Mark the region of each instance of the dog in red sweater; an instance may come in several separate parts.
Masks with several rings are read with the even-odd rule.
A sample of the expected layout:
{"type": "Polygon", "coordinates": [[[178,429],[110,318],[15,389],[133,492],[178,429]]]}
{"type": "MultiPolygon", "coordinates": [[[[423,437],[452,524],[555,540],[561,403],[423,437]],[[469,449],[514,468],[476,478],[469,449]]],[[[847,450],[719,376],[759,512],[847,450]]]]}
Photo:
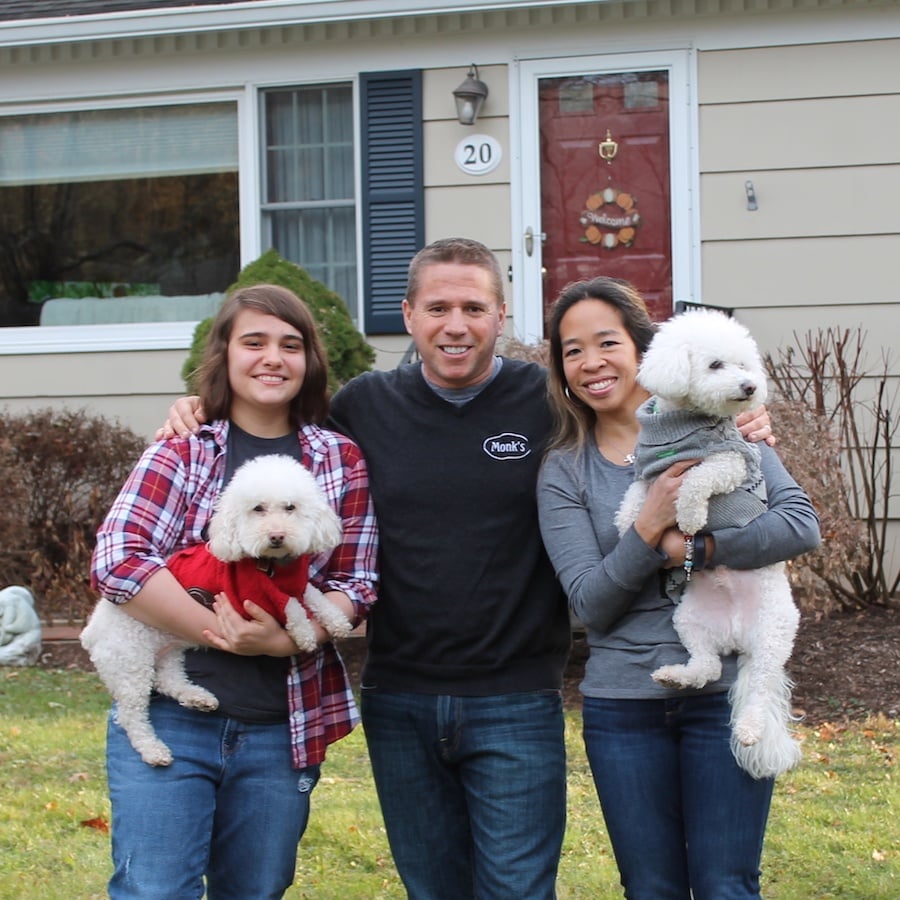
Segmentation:
{"type": "MultiPolygon", "coordinates": [[[[341,542],[341,524],[311,473],[290,457],[272,455],[255,458],[239,468],[221,495],[209,525],[209,543],[178,550],[166,563],[194,599],[209,603],[215,594],[224,591],[238,611],[248,619],[242,602],[250,598],[285,625],[301,652],[317,648],[311,616],[333,637],[345,637],[353,627],[341,610],[308,581],[310,555],[331,550],[341,542]]],[[[182,661],[187,642],[138,621],[111,602],[101,598],[80,637],[107,689],[117,702],[117,718],[144,761],[151,765],[170,765],[172,753],[155,733],[148,716],[149,698],[154,688],[188,707],[209,710],[219,707],[215,695],[188,680],[182,661]]]]}
{"type": "Polygon", "coordinates": [[[237,611],[249,619],[242,604],[245,599],[252,600],[285,625],[300,650],[311,651],[317,646],[310,615],[334,637],[345,637],[352,627],[342,612],[308,582],[309,555],[334,548],[341,541],[341,524],[310,473],[294,460],[285,456],[262,456],[247,462],[238,470],[221,496],[209,526],[209,544],[195,545],[178,551],[166,561],[169,569],[194,598],[210,606],[214,595],[224,590],[237,611]]]}

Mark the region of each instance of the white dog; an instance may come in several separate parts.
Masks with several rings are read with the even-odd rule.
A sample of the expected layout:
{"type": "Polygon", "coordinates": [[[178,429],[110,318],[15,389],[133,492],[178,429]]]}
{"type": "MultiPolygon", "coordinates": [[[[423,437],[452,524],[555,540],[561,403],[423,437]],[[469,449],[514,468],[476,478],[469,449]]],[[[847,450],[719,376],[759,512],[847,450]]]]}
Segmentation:
{"type": "MultiPolygon", "coordinates": [[[[195,599],[208,603],[219,591],[225,591],[237,610],[244,616],[243,600],[252,599],[285,625],[300,650],[311,651],[317,647],[310,614],[334,637],[348,636],[352,626],[341,611],[308,582],[309,555],[330,550],[341,541],[341,524],[311,473],[290,457],[273,455],[254,458],[239,468],[219,498],[209,526],[209,544],[195,545],[175,553],[166,564],[195,599]]],[[[80,637],[106,687],[117,703],[117,720],[144,761],[151,765],[169,765],[173,759],[169,748],[157,736],[148,718],[149,697],[153,688],[186,706],[208,711],[218,708],[218,700],[209,691],[187,680],[182,656],[189,643],[138,621],[114,603],[101,598],[80,637]]]]}
{"type": "MultiPolygon", "coordinates": [[[[624,497],[615,522],[621,534],[635,521],[652,479],[678,459],[703,458],[685,474],[676,504],[676,523],[686,536],[721,527],[745,525],[765,510],[765,487],[759,466],[759,449],[743,440],[733,421],[738,412],[761,405],[767,396],[766,377],[756,345],[747,330],[736,321],[712,310],[697,310],[680,315],[663,324],[643,356],[637,380],[654,396],[637,411],[642,430],[637,447],[636,480],[624,497]]],[[[799,622],[783,563],[740,572],[719,565],[714,570],[687,571],[684,592],[672,621],[690,658],[686,664],[663,666],[652,674],[657,683],[680,688],[700,688],[721,676],[721,654],[738,653],[738,675],[729,695],[732,707],[732,749],[739,764],[755,778],[775,776],[799,763],[801,749],[789,732],[791,683],[785,671],[799,622]]]]}

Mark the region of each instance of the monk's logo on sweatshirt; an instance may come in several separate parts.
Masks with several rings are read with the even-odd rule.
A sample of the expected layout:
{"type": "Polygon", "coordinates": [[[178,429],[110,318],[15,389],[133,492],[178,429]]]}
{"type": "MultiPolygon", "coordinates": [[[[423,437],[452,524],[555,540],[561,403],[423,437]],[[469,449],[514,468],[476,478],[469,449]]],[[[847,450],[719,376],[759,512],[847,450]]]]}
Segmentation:
{"type": "Polygon", "coordinates": [[[490,457],[499,460],[521,459],[528,456],[531,452],[528,440],[525,436],[514,433],[504,433],[489,437],[483,443],[484,450],[490,457]]]}

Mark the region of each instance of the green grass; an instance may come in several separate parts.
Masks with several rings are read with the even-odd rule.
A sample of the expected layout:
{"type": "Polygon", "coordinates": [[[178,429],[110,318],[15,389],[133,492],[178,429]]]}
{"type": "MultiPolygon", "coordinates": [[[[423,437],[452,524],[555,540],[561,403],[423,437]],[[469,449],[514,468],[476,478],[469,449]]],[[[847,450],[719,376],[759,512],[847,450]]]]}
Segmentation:
{"type": "MultiPolygon", "coordinates": [[[[104,897],[109,867],[108,834],[96,827],[109,821],[102,751],[108,698],[93,673],[0,667],[0,899],[82,900],[104,897]]],[[[777,783],[764,856],[764,896],[769,900],[886,900],[900,896],[900,795],[895,760],[900,744],[900,722],[875,717],[864,724],[804,729],[804,763],[777,783]]],[[[391,860],[368,766],[363,735],[360,730],[332,748],[314,797],[312,820],[299,850],[296,883],[287,896],[293,900],[400,900],[405,897],[391,860]]],[[[579,714],[572,710],[566,715],[570,771],[568,825],[559,878],[559,900],[616,898],[622,894],[581,743],[579,714]]]]}

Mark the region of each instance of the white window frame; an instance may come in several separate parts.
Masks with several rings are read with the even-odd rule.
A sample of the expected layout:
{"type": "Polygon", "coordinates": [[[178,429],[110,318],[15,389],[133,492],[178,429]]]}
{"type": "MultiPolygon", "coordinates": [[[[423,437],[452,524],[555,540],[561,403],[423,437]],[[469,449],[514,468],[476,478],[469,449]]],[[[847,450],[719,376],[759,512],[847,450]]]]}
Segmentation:
{"type": "MultiPolygon", "coordinates": [[[[38,104],[9,105],[1,111],[4,117],[100,109],[130,109],[139,107],[229,102],[236,103],[238,138],[238,176],[240,251],[242,260],[252,259],[257,254],[260,239],[258,173],[255,117],[256,113],[255,89],[247,86],[242,90],[227,90],[168,93],[129,94],[121,97],[38,104]]],[[[197,321],[58,326],[0,327],[0,356],[31,354],[48,354],[142,350],[189,349],[197,321]]]]}

